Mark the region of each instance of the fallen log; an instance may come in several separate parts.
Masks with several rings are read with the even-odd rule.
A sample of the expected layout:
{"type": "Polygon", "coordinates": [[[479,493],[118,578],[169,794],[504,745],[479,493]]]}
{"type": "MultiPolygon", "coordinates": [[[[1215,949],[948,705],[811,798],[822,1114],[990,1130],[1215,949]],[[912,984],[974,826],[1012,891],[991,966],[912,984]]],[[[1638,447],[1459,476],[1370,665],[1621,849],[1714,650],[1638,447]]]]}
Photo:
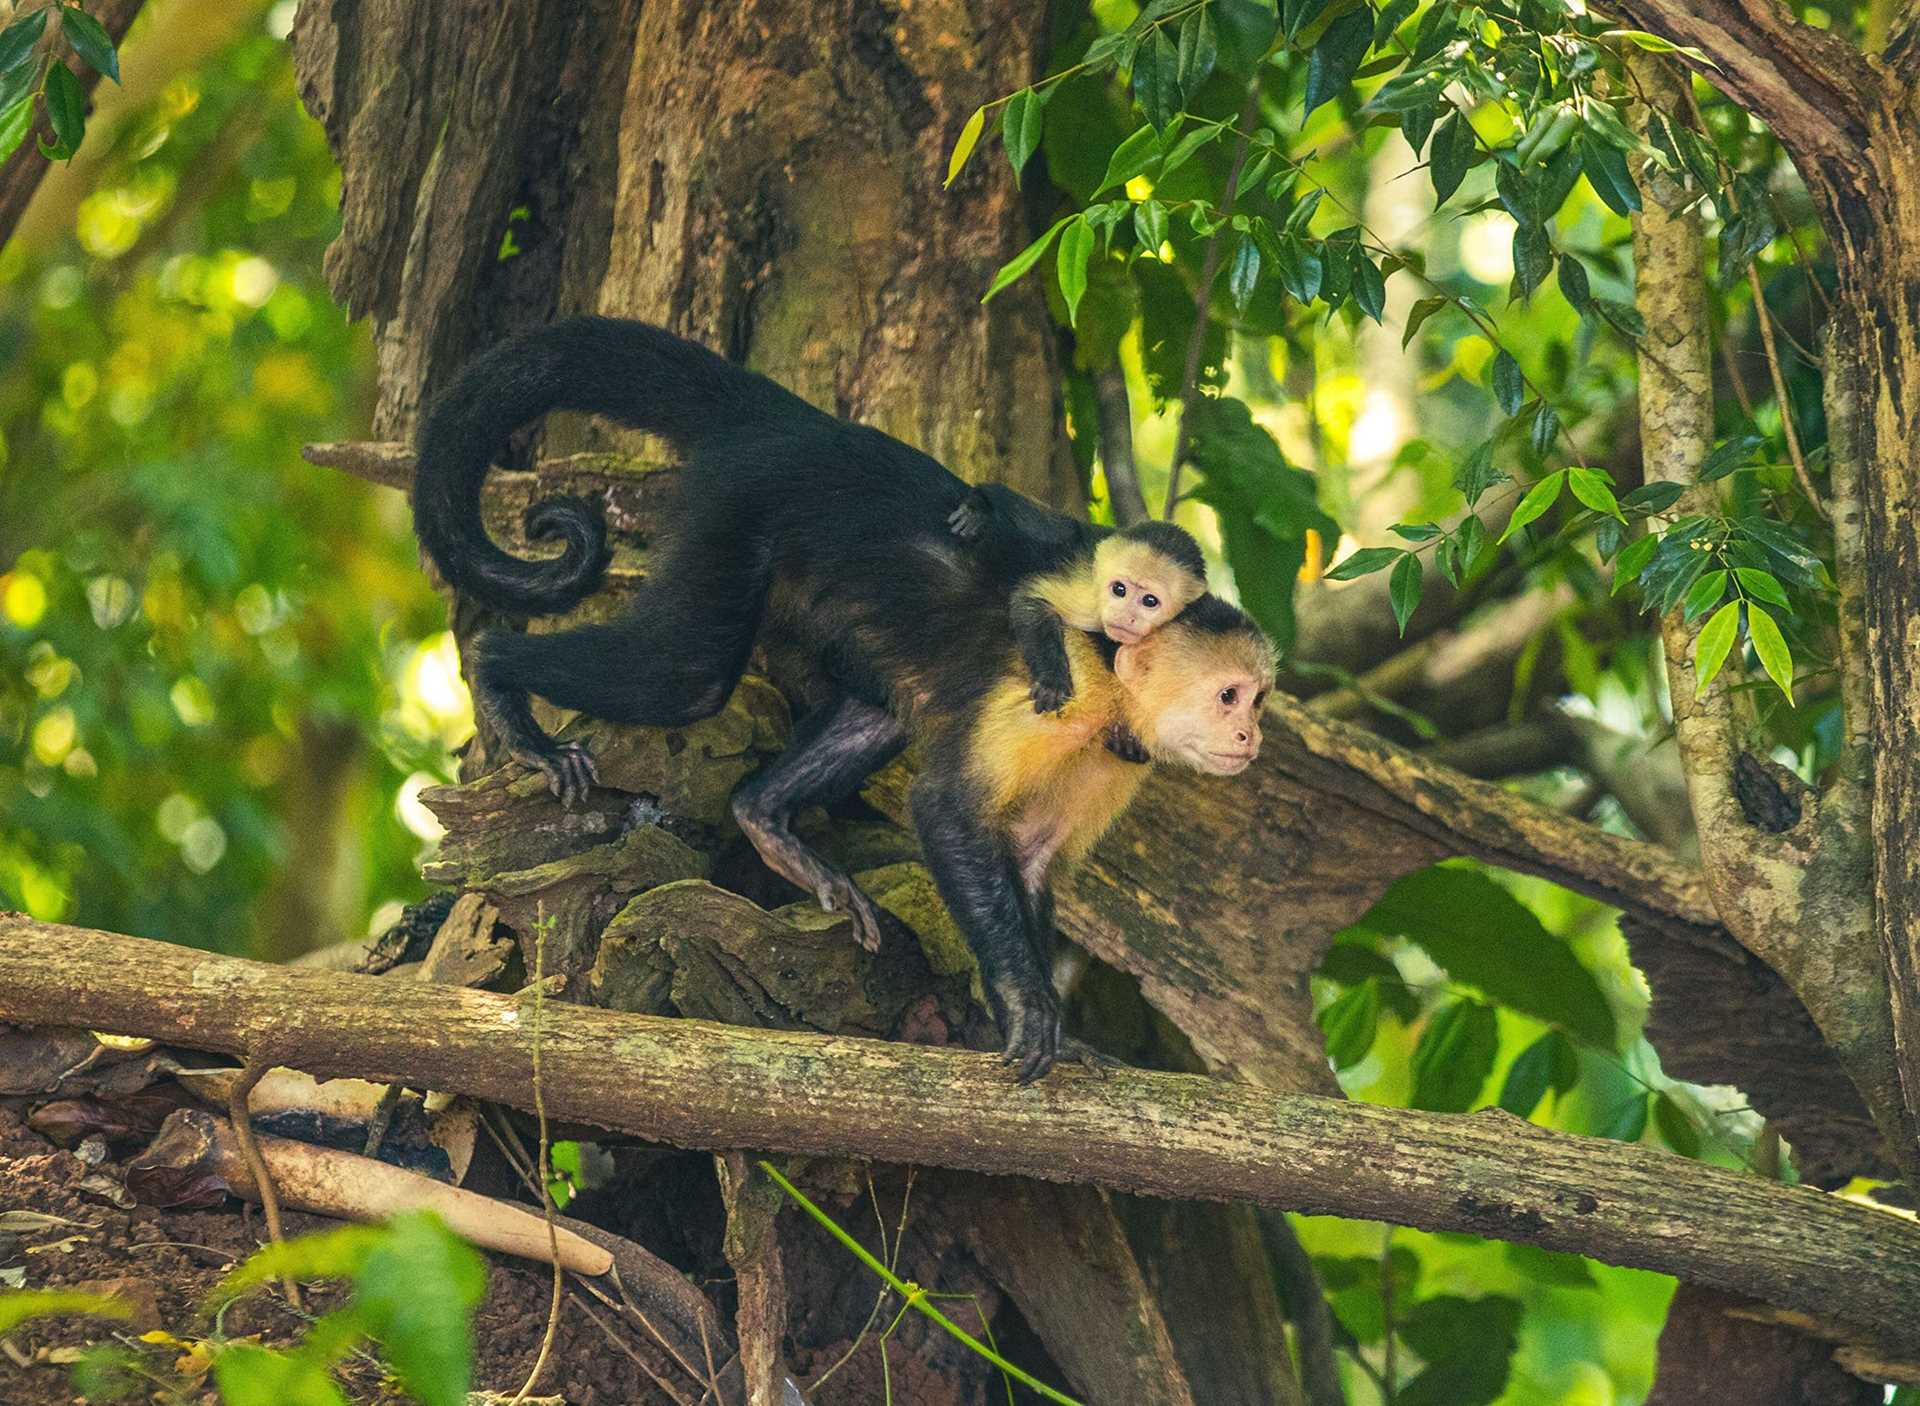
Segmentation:
{"type": "MultiPolygon", "coordinates": [[[[1186,1075],[1063,1068],[1035,1087],[1019,1088],[993,1055],[624,1014],[548,1001],[541,1044],[548,1114],[683,1147],[851,1156],[1076,1182],[1171,1198],[1228,1200],[1486,1235],[1676,1275],[1809,1315],[1834,1337],[1910,1358],[1920,1354],[1920,1226],[1822,1193],[1695,1163],[1642,1146],[1552,1133],[1493,1110],[1461,1117],[1391,1109],[1186,1075]]],[[[75,1025],[289,1065],[323,1077],[351,1076],[465,1094],[523,1108],[532,1102],[531,1003],[494,993],[278,967],[157,942],[0,915],[0,1021],[75,1025]]]]}

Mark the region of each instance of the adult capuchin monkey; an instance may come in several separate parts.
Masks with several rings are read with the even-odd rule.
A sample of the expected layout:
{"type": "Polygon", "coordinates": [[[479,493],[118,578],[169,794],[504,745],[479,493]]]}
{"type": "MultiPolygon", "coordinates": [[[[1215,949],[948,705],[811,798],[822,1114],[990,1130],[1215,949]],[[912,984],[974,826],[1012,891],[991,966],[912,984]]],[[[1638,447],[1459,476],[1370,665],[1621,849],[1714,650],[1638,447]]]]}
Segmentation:
{"type": "Polygon", "coordinates": [[[545,634],[492,631],[478,642],[472,681],[476,703],[516,759],[544,773],[558,796],[572,804],[597,777],[585,749],[549,738],[531,716],[529,695],[615,723],[674,727],[712,715],[725,704],[763,631],[798,649],[826,686],[781,753],[737,788],[732,807],[746,834],[773,870],[851,915],[863,943],[878,945],[880,916],[848,874],[800,842],[790,825],[802,808],[842,799],[918,737],[927,755],[911,794],[913,819],[934,880],[975,952],[1006,1046],[1023,1082],[1042,1076],[1066,1047],[1049,970],[1053,931],[1047,868],[1057,855],[1082,853],[1130,799],[1141,773],[1102,745],[1116,723],[1128,726],[1152,756],[1227,776],[1243,770],[1259,751],[1258,713],[1274,669],[1267,640],[1240,611],[1208,595],[1136,645],[1067,632],[1075,696],[1063,713],[1037,715],[1007,616],[1015,579],[1058,568],[1077,542],[1073,533],[1000,534],[989,558],[952,539],[948,524],[969,488],[932,459],[873,429],[835,419],[770,381],[662,329],[635,322],[580,317],[514,338],[475,359],[432,408],[420,436],[414,495],[416,533],[451,586],[499,612],[529,615],[563,612],[599,586],[609,555],[601,512],[583,499],[549,498],[528,510],[528,532],[562,542],[559,556],[531,562],[505,553],[487,537],[479,510],[482,481],[511,431],[555,408],[598,413],[669,440],[686,458],[665,549],[621,620],[545,634]]]}

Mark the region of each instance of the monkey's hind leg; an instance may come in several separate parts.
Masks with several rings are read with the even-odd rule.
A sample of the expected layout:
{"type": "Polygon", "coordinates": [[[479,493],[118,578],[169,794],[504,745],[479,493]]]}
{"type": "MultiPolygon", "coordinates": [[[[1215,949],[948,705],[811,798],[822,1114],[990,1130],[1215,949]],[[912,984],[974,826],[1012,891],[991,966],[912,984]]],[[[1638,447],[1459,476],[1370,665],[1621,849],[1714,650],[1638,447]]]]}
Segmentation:
{"type": "Polygon", "coordinates": [[[739,784],[730,801],[734,818],[769,868],[813,895],[825,911],[844,910],[850,915],[859,941],[869,952],[879,951],[883,932],[880,911],[846,872],[807,846],[791,829],[794,818],[806,806],[843,800],[866,778],[900,753],[908,740],[899,723],[885,711],[843,696],[827,700],[806,715],[781,754],[739,784]]]}
{"type": "Polygon", "coordinates": [[[928,770],[915,783],[911,795],[914,824],[937,887],[979,962],[983,984],[1004,1037],[1003,1062],[1017,1064],[1019,1083],[1031,1083],[1046,1074],[1061,1052],[1062,1037],[1059,1001],[1040,954],[1042,943],[1050,953],[1051,935],[1038,940],[1032,929],[1036,917],[1013,854],[983,819],[980,798],[964,780],[928,770]]]}

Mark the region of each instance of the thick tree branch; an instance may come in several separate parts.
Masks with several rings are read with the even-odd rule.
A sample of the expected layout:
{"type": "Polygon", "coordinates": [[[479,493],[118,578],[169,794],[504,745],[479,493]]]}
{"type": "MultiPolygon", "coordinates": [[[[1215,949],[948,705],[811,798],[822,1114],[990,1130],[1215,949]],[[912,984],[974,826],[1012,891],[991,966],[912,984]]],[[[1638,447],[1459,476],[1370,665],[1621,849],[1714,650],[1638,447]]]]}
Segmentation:
{"type": "Polygon", "coordinates": [[[1799,22],[1779,0],[1616,0],[1609,8],[1628,24],[1705,53],[1711,64],[1692,63],[1694,70],[1772,128],[1800,160],[1810,158],[1856,165],[1864,161],[1868,127],[1867,106],[1886,86],[1879,71],[1842,36],[1799,22]]]}
{"type": "MultiPolygon", "coordinates": [[[[1667,1272],[1805,1313],[1842,1338],[1902,1354],[1920,1353],[1920,1325],[1906,1309],[1920,1294],[1920,1229],[1902,1219],[1813,1191],[1690,1162],[1641,1146],[1550,1133],[1502,1114],[1435,1115],[1269,1091],[1191,1075],[1062,1069],[1036,1088],[1017,1088],[993,1055],[631,1015],[553,1003],[543,1010],[542,1055],[550,1114],[680,1146],[858,1157],[1097,1184],[1162,1197],[1233,1200],[1488,1235],[1667,1272]]],[[[533,1078],[527,1003],[494,993],[277,967],[147,940],[0,915],[0,1020],[84,1026],[236,1055],[272,1037],[293,1065],[314,1074],[396,1081],[525,1107],[533,1078]]]]}
{"type": "MultiPolygon", "coordinates": [[[[1698,698],[1693,657],[1702,622],[1688,623],[1676,609],[1662,620],[1672,710],[1708,883],[1718,912],[1743,945],[1781,973],[1805,1003],[1857,1085],[1898,1159],[1913,1170],[1913,1135],[1891,1059],[1892,1033],[1883,966],[1875,936],[1857,790],[1844,781],[1825,797],[1814,797],[1790,776],[1775,774],[1740,747],[1731,687],[1743,674],[1737,654],[1710,688],[1698,698]],[[1756,817],[1752,791],[1755,784],[1773,787],[1787,804],[1778,817],[1756,817]]],[[[1636,300],[1649,331],[1640,359],[1640,408],[1646,481],[1688,485],[1678,511],[1711,514],[1719,510],[1717,489],[1693,481],[1714,440],[1710,329],[1700,271],[1704,264],[1704,236],[1692,195],[1648,160],[1638,174],[1645,207],[1635,219],[1636,300]]],[[[1651,106],[1670,111],[1683,103],[1682,77],[1671,64],[1642,54],[1630,66],[1651,106]]]]}

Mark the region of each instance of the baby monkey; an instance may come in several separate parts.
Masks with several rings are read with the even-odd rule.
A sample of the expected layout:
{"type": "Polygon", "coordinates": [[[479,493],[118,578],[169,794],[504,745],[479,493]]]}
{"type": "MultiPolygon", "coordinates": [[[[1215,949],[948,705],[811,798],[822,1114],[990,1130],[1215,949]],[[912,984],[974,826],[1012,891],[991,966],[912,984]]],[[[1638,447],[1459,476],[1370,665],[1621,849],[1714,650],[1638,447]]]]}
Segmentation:
{"type": "MultiPolygon", "coordinates": [[[[1205,560],[1193,536],[1170,522],[1150,520],[1116,531],[1095,528],[1043,510],[1007,489],[977,485],[947,520],[955,536],[981,545],[990,572],[999,553],[997,538],[1010,532],[1051,542],[1055,564],[1044,570],[1030,571],[1015,585],[1010,610],[1010,626],[1031,678],[1031,700],[1037,713],[1058,713],[1075,694],[1064,634],[1066,628],[1104,635],[1118,645],[1138,644],[1207,590],[1205,560]]],[[[1132,760],[1146,759],[1138,743],[1122,728],[1107,740],[1110,749],[1132,760]]]]}

